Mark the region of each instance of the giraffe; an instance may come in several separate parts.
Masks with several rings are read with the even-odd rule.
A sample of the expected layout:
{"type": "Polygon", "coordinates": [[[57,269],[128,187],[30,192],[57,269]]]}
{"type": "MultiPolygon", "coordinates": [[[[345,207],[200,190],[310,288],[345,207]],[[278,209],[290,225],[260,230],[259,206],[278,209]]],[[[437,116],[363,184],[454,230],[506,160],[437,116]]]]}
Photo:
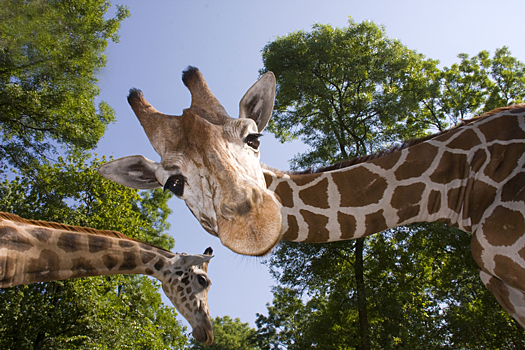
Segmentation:
{"type": "Polygon", "coordinates": [[[346,161],[327,168],[298,173],[282,172],[260,163],[259,138],[272,113],[276,82],[274,74],[267,71],[246,93],[239,104],[240,114],[238,119],[231,118],[213,95],[199,70],[190,66],[181,76],[192,97],[191,106],[180,116],[171,116],[160,113],[149,104],[139,90],[131,89],[128,101],[161,159],[160,164],[140,156],[125,157],[103,165],[98,171],[105,177],[132,188],[152,188],[162,186],[184,200],[205,230],[218,237],[223,245],[240,254],[253,255],[266,255],[280,240],[316,243],[355,239],[409,223],[443,221],[472,234],[471,252],[480,270],[480,278],[502,305],[525,329],[525,104],[498,109],[462,123],[454,129],[418,140],[408,141],[392,149],[359,159],[346,161]]]}
{"type": "Polygon", "coordinates": [[[159,279],[166,294],[176,308],[192,326],[195,339],[210,345],[213,341],[213,330],[209,315],[207,296],[211,283],[207,275],[207,268],[213,249],[207,248],[203,255],[192,255],[173,253],[167,250],[133,239],[115,231],[93,229],[41,221],[23,219],[13,214],[0,212],[0,289],[18,285],[92,276],[127,274],[145,274],[159,279]]]}

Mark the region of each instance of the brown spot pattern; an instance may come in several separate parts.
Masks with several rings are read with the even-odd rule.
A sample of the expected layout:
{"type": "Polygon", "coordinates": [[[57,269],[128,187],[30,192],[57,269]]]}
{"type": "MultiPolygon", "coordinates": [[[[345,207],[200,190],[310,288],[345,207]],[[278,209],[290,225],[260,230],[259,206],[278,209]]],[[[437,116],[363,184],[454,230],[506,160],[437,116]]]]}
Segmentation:
{"type": "Polygon", "coordinates": [[[521,290],[525,290],[525,281],[522,276],[525,276],[525,269],[520,265],[509,257],[501,255],[494,256],[495,266],[494,272],[502,281],[511,286],[517,289],[521,290]]]}
{"type": "Polygon", "coordinates": [[[57,244],[58,248],[62,250],[67,253],[70,253],[78,251],[82,249],[81,244],[81,239],[79,235],[77,234],[65,232],[58,237],[57,244]]]}
{"type": "Polygon", "coordinates": [[[388,186],[386,180],[380,176],[361,166],[359,166],[345,172],[336,172],[331,174],[333,180],[341,194],[340,205],[343,207],[360,207],[369,205],[374,203],[378,203],[383,197],[384,192],[388,186]]]}
{"type": "Polygon", "coordinates": [[[502,201],[520,201],[525,202],[525,172],[516,174],[513,178],[506,182],[502,189],[501,197],[502,201]]]}
{"type": "Polygon", "coordinates": [[[399,186],[395,188],[393,195],[390,202],[393,208],[397,209],[401,209],[418,204],[421,200],[423,192],[426,187],[424,183],[420,182],[405,186],[399,186]]]}
{"type": "Polygon", "coordinates": [[[0,226],[0,247],[8,247],[8,249],[17,251],[22,252],[29,250],[33,246],[29,239],[18,233],[16,229],[12,227],[8,226],[0,226]]]}
{"type": "Polygon", "coordinates": [[[482,259],[483,248],[481,244],[478,239],[476,234],[475,233],[472,237],[471,242],[471,252],[474,259],[480,269],[484,269],[484,263],[482,259]]]}
{"type": "Polygon", "coordinates": [[[503,282],[497,278],[492,277],[486,287],[493,293],[497,300],[500,305],[511,314],[515,313],[515,309],[510,300],[509,291],[503,282]]]}
{"type": "Polygon", "coordinates": [[[487,218],[483,224],[483,231],[488,242],[490,244],[494,246],[511,246],[521,237],[525,234],[525,221],[522,214],[518,211],[512,210],[498,205],[494,210],[491,215],[487,218]]]}
{"type": "Polygon", "coordinates": [[[436,139],[437,140],[441,142],[444,142],[448,140],[458,133],[459,132],[463,131],[462,130],[461,128],[454,128],[456,129],[451,129],[442,133],[442,134],[437,136],[436,139]]]}
{"type": "Polygon", "coordinates": [[[294,206],[293,197],[293,191],[291,187],[286,182],[282,182],[277,185],[275,192],[278,196],[280,200],[282,205],[285,207],[291,208],[294,206]]]}
{"type": "Polygon", "coordinates": [[[314,207],[326,209],[329,207],[328,200],[328,180],[329,179],[325,178],[319,182],[315,185],[307,188],[299,192],[299,196],[305,205],[313,206],[314,207]]]}
{"type": "Polygon", "coordinates": [[[523,247],[518,253],[521,258],[524,259],[525,259],[525,247],[523,247]]]}
{"type": "Polygon", "coordinates": [[[165,266],[165,262],[164,259],[159,259],[159,261],[158,262],[154,264],[154,268],[158,271],[159,271],[165,266]]]}
{"type": "Polygon", "coordinates": [[[420,205],[412,205],[414,206],[409,206],[405,208],[401,209],[397,212],[398,218],[398,224],[399,224],[417,216],[419,214],[420,210],[420,205]]]}
{"type": "Polygon", "coordinates": [[[58,272],[60,269],[60,263],[59,256],[54,252],[50,250],[45,249],[40,252],[39,258],[33,259],[29,259],[28,266],[25,272],[28,277],[28,281],[38,281],[42,282],[56,280],[59,278],[58,272]]]}
{"type": "Polygon", "coordinates": [[[273,177],[269,174],[265,173],[263,174],[266,184],[266,185],[268,189],[271,185],[273,180],[273,177]]]}
{"type": "Polygon", "coordinates": [[[139,243],[139,247],[142,249],[147,250],[153,250],[153,246],[149,245],[150,244],[142,243],[143,242],[139,243]]]}
{"type": "Polygon", "coordinates": [[[316,214],[306,210],[299,210],[302,216],[308,226],[308,233],[307,242],[326,242],[329,238],[329,232],[326,226],[329,220],[325,215],[316,214]]]}
{"type": "Polygon", "coordinates": [[[109,249],[111,247],[112,243],[111,239],[102,236],[88,235],[88,239],[89,251],[91,253],[97,253],[97,252],[109,249]]]}
{"type": "Polygon", "coordinates": [[[102,257],[102,259],[104,264],[110,271],[115,267],[117,266],[118,262],[118,256],[115,254],[107,254],[102,257]]]}
{"type": "Polygon", "coordinates": [[[356,229],[356,220],[354,216],[347,214],[339,212],[338,211],[337,219],[340,227],[341,233],[341,237],[339,237],[343,240],[350,239],[354,237],[356,229]]]}
{"type": "Polygon", "coordinates": [[[79,257],[79,258],[72,259],[72,272],[73,272],[70,278],[74,278],[90,276],[96,275],[97,271],[93,265],[92,266],[91,262],[83,257],[79,257]]]}
{"type": "Polygon", "coordinates": [[[137,266],[136,260],[136,256],[134,252],[123,252],[122,257],[123,255],[123,260],[121,265],[118,267],[119,271],[127,271],[135,269],[137,266]]]}
{"type": "Polygon", "coordinates": [[[320,173],[316,173],[314,174],[296,175],[292,175],[291,174],[290,179],[299,186],[303,186],[313,181],[324,174],[320,173]]]}
{"type": "Polygon", "coordinates": [[[478,145],[481,144],[481,141],[475,132],[470,129],[465,130],[453,140],[449,143],[447,145],[448,148],[465,150],[469,150],[478,145]]]}
{"type": "Polygon", "coordinates": [[[367,214],[365,217],[365,224],[366,228],[365,231],[365,235],[368,235],[386,230],[388,227],[386,223],[386,221],[383,214],[384,211],[382,209],[372,214],[367,214]]]}
{"type": "Polygon", "coordinates": [[[463,204],[464,194],[464,190],[463,186],[458,188],[454,188],[450,189],[447,193],[448,208],[454,210],[458,214],[461,210],[463,204]]]}
{"type": "Polygon", "coordinates": [[[293,241],[297,239],[298,237],[298,231],[299,229],[297,219],[296,217],[292,215],[288,215],[287,218],[288,227],[286,232],[283,235],[283,240],[288,241],[293,241]]]}
{"type": "Polygon", "coordinates": [[[154,253],[146,251],[141,251],[140,254],[141,259],[142,263],[147,263],[153,259],[156,255],[154,253]]]}
{"type": "Polygon", "coordinates": [[[436,169],[430,177],[430,180],[436,183],[445,184],[449,183],[454,180],[464,179],[468,176],[468,172],[467,155],[463,154],[455,154],[447,151],[443,153],[443,154],[436,169]]]}
{"type": "Polygon", "coordinates": [[[491,142],[496,140],[500,140],[505,141],[517,139],[525,139],[525,133],[519,126],[518,120],[516,116],[508,115],[504,115],[489,121],[480,125],[479,126],[479,130],[483,133],[485,137],[487,142],[491,142]]]}
{"type": "Polygon", "coordinates": [[[417,204],[421,201],[423,192],[426,187],[424,183],[416,183],[411,185],[403,186],[397,186],[392,197],[391,202],[392,207],[398,210],[397,214],[399,218],[398,223],[403,222],[418,215],[420,211],[420,205],[417,204]]]}
{"type": "Polygon", "coordinates": [[[432,190],[429,195],[427,206],[428,212],[431,215],[437,213],[441,208],[441,193],[438,191],[432,190]]]}
{"type": "Polygon", "coordinates": [[[50,231],[44,228],[36,228],[31,230],[28,230],[30,234],[39,240],[40,242],[44,242],[45,244],[50,238],[51,236],[50,231]]]}
{"type": "Polygon", "coordinates": [[[134,246],[134,243],[130,241],[126,240],[119,240],[119,246],[122,248],[130,248],[134,246]]]}
{"type": "Polygon", "coordinates": [[[407,149],[408,154],[405,161],[394,173],[397,180],[402,180],[421,176],[430,166],[434,160],[438,152],[438,148],[426,143],[422,143],[411,147],[407,149]]]}
{"type": "Polygon", "coordinates": [[[4,256],[0,257],[0,287],[3,288],[11,286],[12,283],[14,278],[15,270],[15,265],[16,263],[11,259],[4,256]]]}
{"type": "Polygon", "coordinates": [[[397,163],[401,155],[400,151],[396,152],[393,152],[373,160],[370,162],[386,170],[388,170],[394,167],[397,163]]]}
{"type": "Polygon", "coordinates": [[[516,143],[518,144],[503,145],[497,144],[488,147],[490,154],[490,160],[484,170],[484,174],[497,182],[500,182],[506,179],[517,166],[520,159],[525,151],[525,144],[516,143]]]}
{"type": "Polygon", "coordinates": [[[475,153],[471,163],[471,170],[474,172],[478,172],[485,163],[487,159],[487,155],[485,150],[484,149],[480,149],[475,153]]]}
{"type": "Polygon", "coordinates": [[[472,225],[478,224],[486,210],[494,201],[496,196],[496,188],[483,182],[478,180],[474,182],[471,192],[467,195],[468,199],[468,207],[469,215],[471,219],[472,225]]]}

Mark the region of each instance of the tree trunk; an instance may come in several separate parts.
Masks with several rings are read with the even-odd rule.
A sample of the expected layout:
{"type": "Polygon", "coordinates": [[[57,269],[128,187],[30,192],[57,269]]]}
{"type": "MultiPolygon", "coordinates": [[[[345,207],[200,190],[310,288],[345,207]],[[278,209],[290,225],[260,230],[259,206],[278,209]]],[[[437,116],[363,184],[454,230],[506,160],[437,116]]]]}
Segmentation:
{"type": "Polygon", "coordinates": [[[356,287],[359,321],[361,341],[361,350],[370,350],[371,348],[369,326],[367,315],[367,299],[364,278],[363,256],[364,242],[365,238],[360,238],[356,240],[355,247],[355,267],[356,287]]]}
{"type": "Polygon", "coordinates": [[[46,338],[44,333],[38,333],[34,343],[33,346],[33,350],[39,350],[43,349],[43,346],[46,338]]]}

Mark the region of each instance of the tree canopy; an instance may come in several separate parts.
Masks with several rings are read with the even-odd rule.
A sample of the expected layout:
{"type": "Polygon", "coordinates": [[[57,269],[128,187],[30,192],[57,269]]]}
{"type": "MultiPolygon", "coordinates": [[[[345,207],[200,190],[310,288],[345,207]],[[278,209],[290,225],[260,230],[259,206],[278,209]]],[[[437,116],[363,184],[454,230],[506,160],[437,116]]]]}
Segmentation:
{"type": "Polygon", "coordinates": [[[111,4],[106,0],[32,1],[12,0],[0,0],[0,171],[10,165],[16,168],[28,167],[34,162],[55,154],[58,146],[88,150],[94,147],[105,131],[108,124],[114,120],[114,112],[104,101],[95,106],[95,99],[99,92],[96,74],[106,63],[104,53],[108,40],[118,41],[117,31],[122,20],[129,16],[127,7],[117,6],[116,16],[107,20],[104,16],[111,4]]]}

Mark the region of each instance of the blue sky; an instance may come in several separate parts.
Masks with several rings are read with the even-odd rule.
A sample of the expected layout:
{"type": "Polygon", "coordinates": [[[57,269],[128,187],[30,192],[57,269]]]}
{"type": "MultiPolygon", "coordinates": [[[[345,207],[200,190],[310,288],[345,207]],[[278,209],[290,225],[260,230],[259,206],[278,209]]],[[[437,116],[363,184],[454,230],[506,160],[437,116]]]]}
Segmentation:
{"type": "MultiPolygon", "coordinates": [[[[482,50],[493,52],[504,45],[508,46],[515,57],[525,63],[524,26],[523,15],[525,8],[524,0],[508,1],[443,1],[409,0],[403,1],[269,0],[164,0],[144,1],[137,0],[117,2],[128,6],[132,15],[122,23],[119,44],[110,44],[106,53],[108,59],[107,66],[99,74],[100,100],[106,101],[115,109],[117,122],[111,125],[97,149],[99,155],[112,155],[116,158],[128,155],[141,154],[155,161],[159,160],[126,100],[129,89],[135,87],[142,90],[146,98],[156,109],[167,114],[179,115],[191,104],[190,94],[181,81],[181,72],[189,65],[197,66],[201,70],[211,89],[232,117],[238,117],[238,104],[247,89],[257,80],[258,70],[262,68],[261,49],[276,37],[285,35],[296,30],[310,30],[313,23],[331,24],[336,27],[346,27],[350,15],[357,22],[368,20],[385,25],[387,36],[399,39],[404,45],[448,66],[458,61],[456,55],[463,52],[472,56],[482,50]]],[[[274,283],[262,259],[239,256],[221,246],[219,240],[204,231],[181,200],[174,198],[169,203],[173,212],[169,218],[171,225],[170,234],[176,239],[175,252],[202,253],[207,246],[213,246],[215,255],[209,266],[209,275],[213,283],[209,295],[211,317],[228,315],[254,325],[256,313],[266,313],[266,304],[272,301],[271,287],[274,283]]],[[[279,144],[270,133],[261,142],[262,162],[277,168],[288,169],[288,160],[306,148],[301,143],[279,144]]]]}

